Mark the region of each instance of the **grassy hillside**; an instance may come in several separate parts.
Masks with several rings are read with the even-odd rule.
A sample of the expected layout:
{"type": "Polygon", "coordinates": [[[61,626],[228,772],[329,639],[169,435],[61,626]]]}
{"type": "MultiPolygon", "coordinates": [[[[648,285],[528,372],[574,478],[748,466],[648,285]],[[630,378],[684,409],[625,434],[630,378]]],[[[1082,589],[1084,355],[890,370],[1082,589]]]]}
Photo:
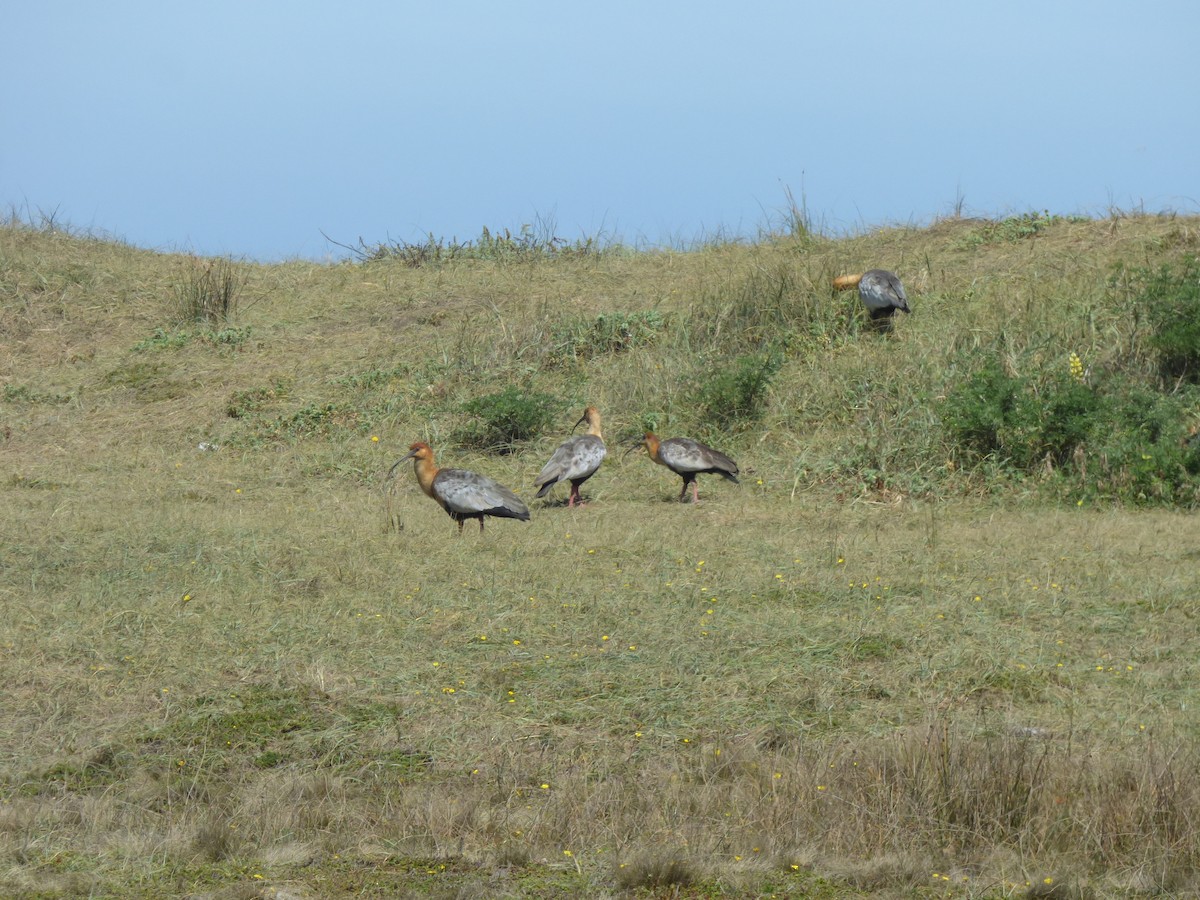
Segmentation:
{"type": "Polygon", "coordinates": [[[1200,220],[1142,216],[1080,221],[1033,215],[999,221],[955,220],[834,240],[803,232],[655,254],[485,235],[467,247],[381,247],[350,263],[261,266],[164,254],[16,223],[0,229],[0,601],[6,614],[0,637],[0,891],[25,896],[621,896],[1123,896],[1196,890],[1200,873],[1196,621],[1200,605],[1196,516],[1200,410],[1190,341],[1200,220]],[[482,471],[521,492],[534,517],[463,532],[419,491],[408,464],[384,478],[413,440],[428,440],[442,464],[482,471]],[[532,478],[588,402],[601,409],[610,454],[579,510],[533,500],[532,478]],[[699,506],[676,504],[680,479],[620,445],[646,429],[703,439],[739,460],[742,485],[701,477],[699,506]],[[914,311],[886,335],[867,329],[853,295],[830,292],[833,275],[880,266],[901,274],[914,311]]]}

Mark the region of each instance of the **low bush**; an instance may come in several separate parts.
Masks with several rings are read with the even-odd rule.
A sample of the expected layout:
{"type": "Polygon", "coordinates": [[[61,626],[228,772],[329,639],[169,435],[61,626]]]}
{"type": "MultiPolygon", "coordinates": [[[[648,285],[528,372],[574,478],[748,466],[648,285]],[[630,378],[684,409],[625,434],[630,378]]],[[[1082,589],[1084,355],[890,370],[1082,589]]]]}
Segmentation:
{"type": "Polygon", "coordinates": [[[1025,475],[1048,471],[1062,476],[1072,490],[1136,502],[1163,501],[1190,504],[1200,499],[1200,486],[1194,476],[1200,471],[1200,442],[1188,438],[1188,424],[1200,403],[1200,392],[1188,388],[1165,394],[1124,375],[1113,374],[1093,385],[1085,383],[1077,363],[1067,371],[1018,375],[1007,373],[997,358],[990,358],[947,395],[941,409],[942,421],[953,443],[972,462],[988,461],[1025,475]]]}
{"type": "Polygon", "coordinates": [[[722,428],[726,428],[761,420],[766,411],[771,383],[782,367],[784,355],[777,349],[741,356],[728,365],[714,369],[700,381],[696,390],[696,402],[706,423],[722,428]]]}
{"type": "Polygon", "coordinates": [[[1103,387],[1106,407],[1104,420],[1096,422],[1078,462],[1076,473],[1082,488],[1097,495],[1143,502],[1163,502],[1194,506],[1200,499],[1200,442],[1188,438],[1188,423],[1200,407],[1200,391],[1189,389],[1165,394],[1138,383],[1116,378],[1103,387]]]}
{"type": "Polygon", "coordinates": [[[1156,352],[1159,375],[1167,383],[1200,384],[1200,259],[1191,257],[1184,260],[1181,271],[1177,272],[1166,264],[1156,271],[1139,270],[1135,279],[1141,282],[1139,300],[1144,306],[1151,328],[1148,344],[1156,352]]]}
{"type": "Polygon", "coordinates": [[[942,418],[951,436],[963,452],[976,459],[991,458],[1007,459],[1011,457],[1016,439],[1016,423],[1023,418],[1024,381],[1007,373],[998,360],[988,360],[982,366],[948,394],[942,408],[942,418]]]}
{"type": "Polygon", "coordinates": [[[477,397],[463,404],[461,410],[475,420],[457,433],[456,438],[460,445],[500,453],[512,453],[520,443],[536,439],[553,423],[559,402],[556,397],[511,386],[500,392],[477,397]]]}

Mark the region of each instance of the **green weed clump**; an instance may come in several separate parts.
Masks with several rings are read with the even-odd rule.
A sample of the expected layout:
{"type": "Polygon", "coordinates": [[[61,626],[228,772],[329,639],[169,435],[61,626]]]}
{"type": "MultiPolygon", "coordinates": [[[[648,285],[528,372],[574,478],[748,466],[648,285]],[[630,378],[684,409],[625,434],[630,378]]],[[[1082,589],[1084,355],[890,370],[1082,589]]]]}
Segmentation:
{"type": "Polygon", "coordinates": [[[1149,345],[1156,353],[1160,378],[1169,383],[1200,384],[1200,259],[1190,257],[1183,259],[1181,271],[1176,272],[1167,264],[1154,271],[1139,270],[1135,278],[1142,283],[1138,300],[1144,305],[1151,327],[1149,345]]]}
{"type": "Polygon", "coordinates": [[[550,356],[553,361],[584,360],[606,354],[619,353],[653,345],[658,342],[665,328],[665,317],[655,309],[630,313],[602,313],[593,319],[568,322],[556,328],[551,337],[552,350],[550,356]]]}
{"type": "Polygon", "coordinates": [[[195,332],[187,330],[171,331],[161,328],[156,328],[151,336],[134,344],[132,348],[134,352],[150,352],[179,349],[195,341],[214,347],[240,348],[250,337],[252,329],[248,326],[243,328],[229,327],[216,330],[208,329],[195,332]]]}
{"type": "Polygon", "coordinates": [[[460,430],[455,438],[463,446],[505,454],[514,452],[520,444],[538,439],[554,421],[559,405],[558,399],[550,395],[511,386],[499,392],[474,398],[462,404],[461,410],[475,420],[460,430]]]}
{"type": "Polygon", "coordinates": [[[270,387],[259,387],[235,391],[231,393],[226,403],[226,414],[229,418],[242,419],[260,411],[268,404],[287,395],[288,391],[288,385],[285,379],[277,379],[270,387]]]}
{"type": "Polygon", "coordinates": [[[155,329],[151,336],[134,344],[132,348],[134,352],[150,352],[181,348],[187,345],[192,339],[192,333],[188,331],[169,331],[160,327],[155,329]]]}
{"type": "Polygon", "coordinates": [[[1062,216],[1045,211],[1039,212],[1034,211],[1016,216],[1011,216],[1000,220],[987,222],[974,230],[963,239],[962,246],[971,248],[998,243],[1012,243],[1036,236],[1050,227],[1067,222],[1079,222],[1087,220],[1076,216],[1062,216]]]}
{"type": "MultiPolygon", "coordinates": [[[[280,416],[266,426],[265,432],[271,437],[295,439],[293,438],[328,436],[336,431],[356,427],[359,421],[360,413],[356,408],[335,402],[315,403],[306,404],[290,414],[280,416]]],[[[252,396],[251,401],[264,398],[252,396]]]]}
{"type": "Polygon", "coordinates": [[[1021,475],[1049,472],[1064,477],[1072,489],[1081,488],[1091,494],[1123,500],[1192,503],[1200,499],[1200,486],[1193,477],[1200,468],[1200,448],[1187,439],[1187,423],[1200,398],[1195,390],[1164,394],[1123,374],[1111,373],[1093,385],[1086,383],[1077,357],[1073,353],[1066,370],[1019,375],[1008,372],[997,357],[988,358],[946,397],[942,405],[942,420],[953,443],[972,462],[990,461],[1021,475]]]}
{"type": "Polygon", "coordinates": [[[4,385],[0,400],[7,403],[31,405],[43,404],[50,405],[58,405],[70,403],[74,399],[72,395],[53,392],[41,391],[31,388],[27,385],[9,384],[4,385]]]}
{"type": "Polygon", "coordinates": [[[608,244],[600,236],[587,236],[572,240],[556,236],[552,222],[522,225],[515,234],[508,228],[494,232],[485,226],[477,239],[462,241],[437,237],[431,234],[417,242],[401,241],[385,242],[369,245],[361,241],[357,247],[345,247],[363,261],[397,260],[409,268],[439,267],[463,260],[482,260],[504,262],[531,262],[541,260],[598,256],[617,249],[616,245],[608,244]]]}
{"type": "Polygon", "coordinates": [[[699,381],[696,400],[704,421],[716,427],[725,429],[759,421],[764,417],[768,405],[770,385],[782,367],[784,356],[780,350],[770,350],[739,357],[729,364],[716,369],[699,381]]]}

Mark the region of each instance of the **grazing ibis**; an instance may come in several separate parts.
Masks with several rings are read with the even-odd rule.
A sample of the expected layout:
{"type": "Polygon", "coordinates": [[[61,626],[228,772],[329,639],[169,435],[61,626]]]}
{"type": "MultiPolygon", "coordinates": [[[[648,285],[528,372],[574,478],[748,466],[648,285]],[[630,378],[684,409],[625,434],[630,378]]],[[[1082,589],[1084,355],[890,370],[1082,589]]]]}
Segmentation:
{"type": "Polygon", "coordinates": [[[580,485],[593,475],[599,468],[606,454],[606,449],[601,432],[600,414],[594,406],[588,406],[573,428],[572,433],[580,424],[587,423],[587,433],[569,438],[558,447],[534,481],[535,486],[540,488],[535,497],[542,498],[560,481],[570,481],[570,492],[568,508],[573,508],[577,502],[582,505],[579,492],[580,485]]]}
{"type": "Polygon", "coordinates": [[[408,454],[394,464],[389,475],[404,461],[413,458],[415,475],[424,493],[439,503],[458,525],[458,531],[461,536],[465,519],[478,519],[481,533],[484,529],[484,517],[489,516],[527,521],[531,518],[528,508],[512,491],[490,478],[467,470],[440,468],[436,465],[431,447],[426,442],[415,442],[411,446],[408,454]]]}
{"type": "Polygon", "coordinates": [[[653,432],[646,432],[640,444],[629,449],[634,450],[641,446],[645,447],[652,461],[667,468],[681,476],[683,483],[679,501],[685,502],[688,486],[692,486],[693,502],[698,502],[698,487],[696,481],[698,474],[716,474],[737,483],[738,466],[733,460],[724,454],[702,443],[686,438],[672,438],[661,441],[653,432]]]}
{"type": "Polygon", "coordinates": [[[854,287],[858,288],[859,295],[872,321],[882,324],[891,319],[896,311],[910,313],[904,288],[898,277],[892,272],[880,269],[873,269],[861,274],[840,276],[834,279],[833,285],[836,290],[846,290],[854,287]]]}

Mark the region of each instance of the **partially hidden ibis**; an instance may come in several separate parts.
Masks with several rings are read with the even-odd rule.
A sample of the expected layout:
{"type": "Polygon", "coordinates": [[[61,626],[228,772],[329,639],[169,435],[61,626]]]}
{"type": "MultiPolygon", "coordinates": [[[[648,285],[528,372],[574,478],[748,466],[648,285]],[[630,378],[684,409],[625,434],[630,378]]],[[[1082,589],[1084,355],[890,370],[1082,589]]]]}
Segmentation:
{"type": "Polygon", "coordinates": [[[738,465],[728,456],[700,442],[687,438],[673,438],[662,440],[652,432],[645,432],[642,441],[629,449],[634,450],[644,446],[652,461],[669,469],[679,475],[683,480],[679,501],[685,503],[689,484],[692,488],[693,502],[698,502],[697,475],[702,474],[716,474],[737,483],[738,465]]]}
{"type": "Polygon", "coordinates": [[[583,505],[579,492],[580,486],[598,470],[606,455],[606,448],[602,437],[600,414],[594,406],[588,406],[571,431],[586,422],[587,428],[586,434],[570,437],[557,448],[534,481],[539,490],[535,497],[542,498],[559,482],[570,481],[568,508],[573,508],[576,504],[583,505]]]}
{"type": "Polygon", "coordinates": [[[880,269],[873,269],[861,274],[839,276],[833,280],[834,290],[846,290],[857,287],[859,295],[872,321],[885,327],[890,325],[890,320],[897,311],[910,313],[905,290],[899,278],[892,272],[880,269]]]}
{"type": "Polygon", "coordinates": [[[484,517],[512,518],[527,522],[531,517],[526,505],[509,489],[488,477],[468,470],[437,467],[431,447],[426,442],[415,442],[411,446],[408,454],[392,466],[392,473],[404,460],[413,459],[416,478],[423,492],[438,503],[457,523],[460,536],[466,519],[478,519],[481,533],[484,529],[484,517]]]}

